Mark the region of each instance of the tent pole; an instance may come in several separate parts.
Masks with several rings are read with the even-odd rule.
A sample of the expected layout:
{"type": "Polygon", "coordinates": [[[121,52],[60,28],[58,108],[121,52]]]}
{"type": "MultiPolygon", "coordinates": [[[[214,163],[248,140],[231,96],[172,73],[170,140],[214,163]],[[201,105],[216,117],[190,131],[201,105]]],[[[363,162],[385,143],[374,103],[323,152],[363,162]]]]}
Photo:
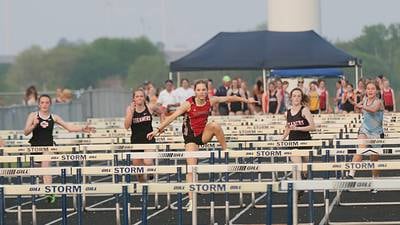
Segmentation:
{"type": "MultiPolygon", "coordinates": [[[[264,99],[264,95],[266,95],[267,91],[267,84],[266,75],[266,71],[267,70],[263,69],[263,88],[264,92],[262,96],[263,96],[264,99]]],[[[264,113],[266,113],[265,108],[262,104],[262,109],[264,113]]],[[[261,99],[261,103],[263,100],[263,99],[261,99]]]]}
{"type": "Polygon", "coordinates": [[[359,77],[358,70],[358,66],[356,63],[355,68],[355,79],[356,89],[358,89],[358,82],[359,78],[357,77],[359,77]]]}
{"type": "Polygon", "coordinates": [[[173,78],[173,72],[169,72],[169,78],[167,79],[172,80],[173,78]]]}

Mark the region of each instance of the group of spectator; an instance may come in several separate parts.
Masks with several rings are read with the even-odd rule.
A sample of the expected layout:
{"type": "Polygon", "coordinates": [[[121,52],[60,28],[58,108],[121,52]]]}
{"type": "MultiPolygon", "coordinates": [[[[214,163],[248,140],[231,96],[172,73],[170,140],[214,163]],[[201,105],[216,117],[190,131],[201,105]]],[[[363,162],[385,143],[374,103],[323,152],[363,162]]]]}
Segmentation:
{"type": "MultiPolygon", "coordinates": [[[[240,102],[230,103],[221,103],[212,110],[212,115],[250,115],[267,113],[270,114],[282,114],[291,107],[289,96],[289,82],[278,78],[269,81],[266,92],[264,92],[263,84],[261,80],[257,80],[252,89],[248,89],[246,81],[239,77],[233,78],[227,75],[222,78],[222,85],[216,88],[214,87],[213,80],[208,79],[208,96],[239,96],[247,99],[252,98],[257,101],[257,104],[248,105],[240,102]]],[[[365,95],[365,84],[372,79],[359,79],[356,91],[352,84],[344,79],[340,79],[336,84],[336,94],[331,96],[328,91],[325,80],[321,79],[315,80],[310,82],[306,85],[303,78],[297,79],[297,88],[300,88],[308,97],[308,102],[311,113],[315,114],[324,113],[343,113],[358,112],[358,110],[354,105],[362,101],[365,95]]],[[[170,115],[181,103],[189,97],[194,95],[194,91],[189,80],[185,78],[180,81],[180,87],[175,89],[173,81],[169,80],[165,81],[164,89],[157,95],[157,91],[151,82],[146,82],[143,87],[147,96],[147,101],[151,104],[159,106],[159,112],[162,117],[170,115]]],[[[389,80],[383,76],[378,76],[375,80],[380,88],[378,96],[383,101],[386,111],[396,111],[394,91],[390,86],[389,80]]]]}
{"type": "MultiPolygon", "coordinates": [[[[64,88],[57,88],[56,91],[56,95],[53,101],[53,102],[58,103],[69,103],[73,98],[73,94],[72,90],[64,88]]],[[[32,85],[27,88],[25,94],[23,101],[23,105],[29,105],[27,106],[37,105],[37,101],[39,96],[36,87],[32,85]]]]}
{"type": "Polygon", "coordinates": [[[340,113],[340,112],[344,113],[357,112],[360,110],[353,106],[362,101],[366,94],[365,84],[374,81],[379,89],[377,93],[377,97],[382,100],[385,108],[385,111],[390,112],[396,111],[395,91],[391,87],[388,79],[382,75],[378,75],[375,79],[367,78],[358,80],[356,91],[353,85],[346,80],[342,79],[336,83],[336,95],[334,99],[335,107],[335,112],[340,113]]]}
{"type": "MultiPolygon", "coordinates": [[[[246,81],[239,77],[232,78],[228,75],[225,75],[222,80],[222,85],[217,88],[214,87],[213,80],[208,79],[208,96],[239,96],[247,99],[252,98],[258,103],[250,105],[241,102],[229,103],[222,103],[212,109],[212,115],[250,115],[267,113],[270,114],[281,114],[290,108],[289,89],[288,91],[289,83],[278,78],[269,81],[266,92],[264,92],[263,82],[259,78],[250,91],[246,81]]],[[[343,113],[358,112],[359,108],[353,106],[362,101],[366,93],[365,84],[373,79],[368,78],[359,80],[356,88],[345,79],[341,79],[336,82],[336,92],[330,104],[330,96],[324,80],[320,79],[310,82],[306,85],[303,78],[297,79],[297,86],[308,96],[310,112],[314,114],[323,113],[343,113]]],[[[144,82],[143,87],[146,97],[146,101],[153,106],[158,106],[155,113],[163,117],[167,116],[174,112],[179,105],[188,98],[195,94],[190,81],[185,78],[180,80],[180,85],[176,89],[172,80],[166,80],[164,83],[164,89],[159,90],[149,81],[144,82]]],[[[377,96],[383,101],[386,112],[396,111],[395,93],[391,87],[388,79],[381,74],[374,79],[380,89],[377,96]]],[[[73,92],[69,89],[57,88],[55,97],[53,102],[58,103],[67,103],[71,101],[73,97],[73,92]]],[[[24,105],[37,105],[38,93],[35,86],[31,86],[26,89],[25,96],[23,100],[24,105]]]]}

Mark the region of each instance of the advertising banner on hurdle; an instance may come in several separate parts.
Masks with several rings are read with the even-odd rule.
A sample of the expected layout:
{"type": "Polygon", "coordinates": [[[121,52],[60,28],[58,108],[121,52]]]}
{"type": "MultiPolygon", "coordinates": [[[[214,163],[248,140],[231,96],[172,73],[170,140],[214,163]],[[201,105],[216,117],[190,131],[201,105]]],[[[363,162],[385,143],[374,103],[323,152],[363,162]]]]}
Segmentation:
{"type": "Polygon", "coordinates": [[[373,189],[398,190],[400,189],[400,179],[378,179],[380,180],[375,179],[367,180],[364,179],[360,180],[312,180],[290,181],[281,181],[281,189],[285,191],[288,190],[288,183],[293,183],[293,189],[296,190],[369,190],[373,189]]]}
{"type": "Polygon", "coordinates": [[[144,186],[148,186],[148,193],[185,193],[189,192],[206,193],[223,193],[230,192],[228,193],[249,192],[265,192],[268,184],[272,185],[274,191],[279,191],[279,183],[275,182],[232,182],[228,183],[160,183],[138,184],[134,184],[133,189],[134,193],[141,193],[144,186]]]}
{"type": "Polygon", "coordinates": [[[51,185],[3,185],[5,195],[32,195],[55,194],[94,194],[92,195],[99,194],[115,194],[122,193],[122,186],[128,186],[128,191],[133,193],[133,186],[124,184],[81,184],[83,185],[77,184],[53,184],[51,185]]]}

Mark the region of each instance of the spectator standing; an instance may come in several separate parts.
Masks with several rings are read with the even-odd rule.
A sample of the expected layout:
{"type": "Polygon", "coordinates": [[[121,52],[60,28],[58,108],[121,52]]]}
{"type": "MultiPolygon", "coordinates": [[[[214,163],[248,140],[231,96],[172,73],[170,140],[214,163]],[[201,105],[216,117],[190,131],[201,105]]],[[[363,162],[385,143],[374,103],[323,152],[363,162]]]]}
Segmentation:
{"type": "MultiPolygon", "coordinates": [[[[244,95],[244,98],[248,100],[251,98],[250,92],[247,87],[247,82],[243,80],[242,79],[241,86],[241,90],[244,95]]],[[[250,105],[246,103],[243,103],[243,114],[248,115],[253,115],[254,113],[254,104],[250,104],[250,105]]]]}
{"type": "Polygon", "coordinates": [[[335,99],[335,113],[338,113],[342,111],[342,96],[344,92],[344,89],[342,85],[342,80],[338,80],[336,84],[336,95],[334,101],[335,99]]]}
{"type": "Polygon", "coordinates": [[[64,89],[62,92],[62,101],[63,103],[67,103],[71,102],[73,98],[73,94],[71,90],[69,89],[64,89]]]}
{"type": "Polygon", "coordinates": [[[282,86],[284,94],[283,102],[284,106],[285,112],[289,109],[290,109],[290,99],[289,95],[290,96],[288,91],[287,90],[289,85],[288,81],[284,81],[282,84],[282,86]]]}
{"type": "MultiPolygon", "coordinates": [[[[213,81],[212,79],[208,79],[207,81],[208,97],[210,98],[216,95],[216,91],[218,91],[214,88],[213,81]]],[[[211,114],[214,115],[218,115],[218,109],[217,105],[213,105],[212,107],[212,111],[211,114]]]]}
{"type": "Polygon", "coordinates": [[[331,111],[331,109],[329,103],[329,94],[326,88],[326,85],[324,80],[320,79],[321,80],[318,80],[318,87],[319,101],[319,109],[321,113],[327,112],[330,113],[331,111]]]}
{"type": "Polygon", "coordinates": [[[37,104],[38,94],[36,87],[32,85],[33,86],[28,87],[26,90],[24,99],[23,104],[29,106],[35,105],[37,104]]]}
{"type": "MultiPolygon", "coordinates": [[[[356,99],[356,104],[357,104],[363,101],[363,100],[365,96],[365,84],[363,79],[359,79],[356,92],[355,91],[356,99]]],[[[360,112],[362,111],[359,108],[355,107],[355,112],[359,113],[360,112]]]]}
{"type": "Polygon", "coordinates": [[[304,78],[300,77],[298,80],[298,82],[297,87],[303,91],[303,93],[307,95],[309,90],[308,89],[304,84],[304,78]]]}
{"type": "Polygon", "coordinates": [[[62,103],[63,101],[63,88],[60,88],[60,87],[56,89],[56,96],[54,100],[55,103],[62,103]]]}
{"type": "Polygon", "coordinates": [[[385,79],[383,79],[383,88],[381,92],[382,100],[383,98],[384,107],[386,111],[391,112],[396,111],[396,106],[395,95],[393,90],[390,86],[389,80],[385,79]]]}
{"type": "Polygon", "coordinates": [[[279,95],[279,98],[281,102],[280,103],[279,113],[281,113],[281,114],[285,112],[285,106],[283,100],[284,102],[284,91],[282,85],[283,87],[281,79],[277,78],[275,81],[276,86],[277,90],[277,95],[279,95]]]}
{"type": "Polygon", "coordinates": [[[161,120],[162,120],[167,116],[171,115],[176,109],[176,108],[179,104],[176,99],[173,92],[174,88],[173,81],[171,80],[166,80],[165,83],[165,88],[164,90],[160,92],[157,102],[160,106],[161,114],[161,120]]]}
{"type": "Polygon", "coordinates": [[[174,91],[174,95],[177,101],[177,103],[181,104],[183,102],[190,97],[194,96],[194,92],[192,88],[190,87],[190,83],[188,79],[184,78],[185,79],[182,79],[180,83],[181,87],[180,87],[175,90],[174,91]]]}
{"type": "Polygon", "coordinates": [[[256,83],[253,88],[253,96],[254,100],[258,102],[259,103],[256,103],[254,107],[255,111],[254,113],[258,113],[262,111],[263,95],[264,94],[263,83],[259,78],[256,82],[256,83]]]}
{"type": "MultiPolygon", "coordinates": [[[[232,82],[231,87],[227,92],[227,96],[235,96],[245,98],[244,94],[239,86],[238,79],[233,79],[232,82]]],[[[243,102],[230,102],[229,104],[228,102],[229,114],[230,115],[242,115],[243,113],[243,102]]]]}
{"type": "Polygon", "coordinates": [[[214,88],[213,81],[212,79],[208,79],[207,82],[208,93],[208,97],[212,97],[215,96],[216,92],[216,89],[214,88]]]}
{"type": "Polygon", "coordinates": [[[309,109],[312,115],[313,114],[318,114],[319,112],[319,106],[320,104],[319,99],[319,95],[317,89],[318,85],[317,82],[314,81],[310,83],[310,90],[308,94],[309,100],[309,109]]]}
{"type": "MultiPolygon", "coordinates": [[[[222,97],[226,97],[227,95],[227,93],[230,87],[231,80],[230,76],[226,75],[223,78],[222,83],[223,81],[223,85],[218,88],[215,96],[222,97]]],[[[229,113],[229,111],[228,104],[224,102],[220,102],[218,105],[218,109],[219,115],[228,115],[229,113]]]]}
{"type": "Polygon", "coordinates": [[[268,90],[267,94],[269,95],[265,95],[264,100],[265,104],[262,104],[268,107],[264,109],[267,113],[278,114],[279,112],[281,101],[280,97],[277,92],[276,86],[274,82],[270,82],[268,86],[268,90]]]}
{"type": "Polygon", "coordinates": [[[356,103],[356,97],[354,92],[353,85],[349,83],[349,85],[348,83],[346,89],[344,92],[342,98],[342,111],[347,113],[354,112],[354,106],[356,103]]]}

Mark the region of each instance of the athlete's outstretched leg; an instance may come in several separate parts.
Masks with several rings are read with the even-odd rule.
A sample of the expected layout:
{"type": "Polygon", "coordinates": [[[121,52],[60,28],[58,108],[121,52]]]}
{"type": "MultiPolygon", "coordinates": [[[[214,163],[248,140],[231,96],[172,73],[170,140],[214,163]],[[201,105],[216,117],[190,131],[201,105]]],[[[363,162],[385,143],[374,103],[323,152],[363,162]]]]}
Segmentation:
{"type": "MultiPolygon", "coordinates": [[[[133,159],[132,162],[133,165],[136,166],[143,166],[143,159],[133,159]]],[[[137,175],[137,177],[138,181],[142,183],[146,181],[146,179],[145,179],[143,174],[141,174],[137,175]]]]}
{"type": "MultiPolygon", "coordinates": [[[[154,159],[151,159],[147,158],[143,160],[145,166],[154,166],[154,159]]],[[[147,177],[146,181],[147,180],[152,180],[154,176],[154,174],[148,174],[147,177]]],[[[153,150],[147,149],[149,150],[145,150],[145,152],[154,152],[154,150],[153,150]]]]}
{"type": "MultiPolygon", "coordinates": [[[[361,162],[362,160],[362,156],[359,154],[357,154],[353,156],[353,158],[352,162],[361,162]]],[[[348,176],[349,178],[353,178],[355,176],[355,172],[357,171],[353,170],[350,170],[348,176]]],[[[367,139],[367,136],[364,134],[359,134],[358,137],[359,140],[362,140],[367,139]]],[[[366,144],[365,143],[361,143],[360,145],[359,143],[359,148],[366,148],[366,144]]]]}
{"type": "Polygon", "coordinates": [[[203,132],[202,138],[202,142],[205,144],[209,142],[214,136],[216,137],[221,146],[222,150],[226,150],[227,148],[227,146],[225,138],[223,131],[221,127],[218,123],[212,122],[207,124],[203,132]]]}
{"type": "MultiPolygon", "coordinates": [[[[43,178],[43,184],[49,185],[52,184],[52,176],[50,175],[44,175],[43,178]]],[[[42,161],[41,163],[41,167],[50,167],[51,165],[51,161],[42,161]]]]}

